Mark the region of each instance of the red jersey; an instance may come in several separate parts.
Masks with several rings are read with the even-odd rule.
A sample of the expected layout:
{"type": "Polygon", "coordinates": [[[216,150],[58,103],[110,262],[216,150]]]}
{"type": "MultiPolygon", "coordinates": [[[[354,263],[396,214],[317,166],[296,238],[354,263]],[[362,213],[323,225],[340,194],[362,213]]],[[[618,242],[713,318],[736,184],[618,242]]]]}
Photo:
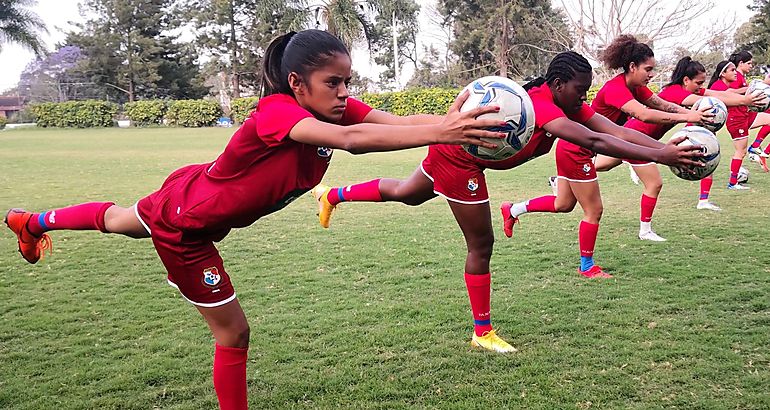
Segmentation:
{"type": "MultiPolygon", "coordinates": [[[[643,133],[648,136],[659,141],[675,124],[663,124],[647,123],[632,117],[624,126],[627,128],[633,129],[643,133]]],[[[678,105],[682,105],[685,99],[692,94],[681,85],[677,84],[673,84],[665,87],[658,95],[664,100],[678,105]]],[[[701,88],[696,94],[702,96],[705,94],[705,89],[701,88]]]]}
{"type": "MultiPolygon", "coordinates": [[[[728,122],[737,123],[744,123],[747,121],[749,114],[749,107],[741,105],[739,106],[734,106],[728,107],[728,122]]],[[[736,70],[736,80],[729,84],[729,88],[736,89],[744,88],[748,86],[744,76],[741,72],[736,70]]],[[[723,85],[725,84],[719,79],[714,85],[721,83],[723,85]]],[[[726,87],[724,91],[728,89],[726,87]]]]}
{"type": "Polygon", "coordinates": [[[598,113],[604,116],[619,125],[623,125],[627,121],[628,117],[620,108],[630,101],[636,99],[637,101],[644,102],[653,96],[653,92],[646,86],[639,86],[632,89],[628,88],[625,81],[625,75],[622,73],[605,83],[601,88],[592,102],[591,107],[598,113]]]}
{"type": "MultiPolygon", "coordinates": [[[[248,226],[261,217],[281,209],[319,183],[327,169],[332,155],[332,149],[304,144],[288,138],[289,131],[302,119],[313,117],[311,113],[301,107],[293,97],[282,94],[276,94],[261,99],[255,110],[235,133],[224,150],[214,162],[189,166],[175,172],[169,179],[182,178],[174,183],[174,192],[169,195],[168,204],[164,207],[173,215],[180,215],[167,222],[184,231],[211,232],[221,232],[234,228],[248,226]]],[[[340,125],[349,125],[361,123],[372,108],[361,102],[349,97],[340,125]]]]}

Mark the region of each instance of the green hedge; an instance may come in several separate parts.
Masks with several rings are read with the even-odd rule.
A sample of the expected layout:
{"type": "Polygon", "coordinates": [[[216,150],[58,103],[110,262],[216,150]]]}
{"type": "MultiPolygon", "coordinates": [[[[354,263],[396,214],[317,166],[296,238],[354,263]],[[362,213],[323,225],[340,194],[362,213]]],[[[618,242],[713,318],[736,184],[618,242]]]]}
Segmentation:
{"type": "Polygon", "coordinates": [[[111,127],[115,124],[113,119],[118,109],[117,105],[109,102],[92,100],[84,101],[72,101],[61,103],[44,103],[31,106],[38,127],[73,127],[77,128],[100,127],[111,127]]]}
{"type": "Polygon", "coordinates": [[[374,108],[382,110],[400,116],[418,114],[432,114],[441,115],[445,114],[456,97],[459,93],[459,89],[429,88],[418,88],[403,91],[374,94],[369,93],[361,95],[361,100],[374,108]]]}
{"type": "Polygon", "coordinates": [[[4,117],[0,117],[0,130],[4,129],[7,123],[7,119],[4,117]]]}
{"type": "Polygon", "coordinates": [[[168,109],[167,101],[162,100],[144,100],[142,101],[137,101],[124,104],[124,114],[131,120],[132,125],[139,126],[155,125],[162,124],[164,116],[168,109]]]}
{"type": "Polygon", "coordinates": [[[245,97],[231,100],[231,111],[230,115],[232,120],[236,123],[241,123],[247,119],[256,105],[259,99],[258,97],[245,97]]]}
{"type": "Polygon", "coordinates": [[[208,100],[179,100],[171,103],[166,114],[169,125],[188,127],[199,127],[215,125],[218,119],[223,114],[221,108],[217,102],[208,100]]]}

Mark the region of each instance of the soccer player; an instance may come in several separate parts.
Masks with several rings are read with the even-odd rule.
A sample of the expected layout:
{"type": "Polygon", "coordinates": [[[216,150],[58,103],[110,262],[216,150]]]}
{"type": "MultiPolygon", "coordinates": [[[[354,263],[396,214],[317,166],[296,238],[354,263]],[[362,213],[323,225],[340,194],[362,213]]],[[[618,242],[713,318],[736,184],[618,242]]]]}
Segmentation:
{"type": "MultiPolygon", "coordinates": [[[[730,166],[730,175],[727,188],[731,190],[747,190],[751,188],[737,182],[738,173],[747,152],[749,129],[770,125],[770,114],[753,112],[744,106],[728,107],[728,116],[726,127],[732,139],[735,150],[730,166]]],[[[753,58],[750,52],[744,50],[730,55],[729,64],[721,61],[711,79],[709,88],[721,91],[730,91],[742,94],[746,91],[747,87],[745,76],[753,67],[753,58]]]]}
{"type": "Polygon", "coordinates": [[[18,238],[19,251],[28,263],[36,263],[51,243],[48,231],[66,229],[118,233],[134,238],[150,238],[168,273],[168,282],[196,307],[207,323],[215,339],[213,382],[221,409],[247,409],[246,366],[250,329],[222,260],[214,243],[222,240],[232,228],[247,227],[261,217],[279,210],[320,182],[330,162],[333,148],[359,153],[402,149],[436,143],[467,143],[487,145],[479,137],[496,138],[501,134],[484,129],[500,125],[499,121],[474,119],[479,115],[496,111],[500,107],[484,107],[460,114],[459,109],[468,94],[458,97],[447,116],[420,116],[398,117],[371,108],[365,104],[349,97],[348,86],[351,76],[351,59],[348,51],[339,39],[324,31],[308,30],[276,37],[266,49],[263,74],[263,97],[252,114],[235,133],[222,153],[212,162],[187,166],[173,172],[159,189],[127,208],[109,202],[87,203],[40,213],[11,209],[4,220],[18,238]]]}
{"type": "MultiPolygon", "coordinates": [[[[764,172],[770,172],[770,167],[768,167],[767,160],[770,156],[770,143],[762,152],[761,145],[764,140],[770,133],[770,126],[762,126],[759,131],[752,145],[748,147],[748,152],[751,159],[759,163],[764,172]]],[[[763,81],[770,86],[770,73],[767,73],[763,81]]]]}
{"type": "MultiPolygon", "coordinates": [[[[464,270],[464,276],[470,301],[474,324],[471,345],[503,353],[517,350],[496,334],[491,324],[490,303],[490,262],[494,239],[484,169],[510,169],[549,152],[556,136],[609,155],[656,161],[669,164],[693,164],[692,158],[700,155],[690,148],[673,145],[681,140],[665,145],[634,131],[617,126],[592,110],[585,102],[587,90],[591,87],[592,69],[587,60],[575,52],[559,53],[550,63],[545,77],[525,85],[535,110],[535,131],[527,145],[515,155],[503,161],[485,161],[471,155],[458,145],[434,145],[429,148],[427,156],[407,180],[380,178],[350,186],[330,188],[320,185],[313,190],[319,205],[319,223],[328,229],[332,212],[339,203],[346,201],[382,202],[391,201],[417,206],[439,195],[445,198],[465,238],[467,249],[464,270]],[[617,135],[629,141],[625,141],[611,135],[617,135]]],[[[512,228],[512,218],[506,218],[507,235],[512,228]]]]}
{"type": "MultiPolygon", "coordinates": [[[[671,103],[689,107],[696,103],[703,96],[710,96],[718,98],[728,106],[751,105],[762,100],[762,97],[753,97],[725,91],[719,91],[703,88],[706,80],[706,71],[703,65],[688,56],[679,60],[672,74],[671,80],[657,96],[671,103]]],[[[651,221],[654,207],[646,207],[651,201],[645,201],[645,197],[657,198],[662,188],[662,179],[657,166],[653,163],[647,163],[634,160],[623,160],[632,166],[637,168],[637,173],[644,186],[644,193],[641,203],[641,225],[640,232],[644,230],[644,225],[651,221]]],[[[632,117],[624,126],[639,131],[659,141],[675,124],[663,124],[647,123],[632,117]]],[[[599,155],[595,163],[597,171],[608,171],[621,163],[620,159],[599,155]]],[[[706,197],[698,202],[697,209],[706,209],[720,211],[719,207],[708,201],[708,193],[706,197]]],[[[711,184],[711,176],[701,181],[702,190],[709,191],[711,184]]]]}

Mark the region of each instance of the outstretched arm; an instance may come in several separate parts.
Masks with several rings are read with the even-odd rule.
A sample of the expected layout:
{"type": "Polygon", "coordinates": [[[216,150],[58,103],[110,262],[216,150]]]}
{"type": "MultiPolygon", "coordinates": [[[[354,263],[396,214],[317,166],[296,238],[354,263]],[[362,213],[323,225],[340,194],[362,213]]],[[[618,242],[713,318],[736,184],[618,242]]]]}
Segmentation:
{"type": "MultiPolygon", "coordinates": [[[[727,106],[751,106],[755,104],[755,102],[760,103],[764,100],[764,96],[761,95],[755,96],[739,94],[727,91],[720,91],[709,89],[705,89],[705,95],[714,97],[719,99],[727,106]]],[[[685,105],[692,105],[701,97],[694,94],[685,99],[683,103],[685,105]]]]}
{"type": "Polygon", "coordinates": [[[589,129],[599,133],[608,134],[616,137],[633,144],[656,149],[662,148],[664,144],[638,131],[628,128],[620,126],[616,124],[600,114],[594,114],[585,124],[589,129]]]}
{"type": "Polygon", "coordinates": [[[664,110],[658,109],[644,105],[636,100],[630,100],[621,107],[621,110],[631,116],[645,122],[660,124],[673,124],[685,122],[697,123],[703,121],[703,113],[687,110],[680,106],[662,100],[656,94],[645,102],[652,102],[657,103],[661,100],[664,104],[657,105],[664,110]]]}
{"type": "Polygon", "coordinates": [[[373,109],[364,119],[364,123],[369,123],[395,125],[423,125],[438,124],[442,122],[444,118],[444,116],[426,114],[421,114],[406,116],[398,116],[379,110],[373,109]]]}

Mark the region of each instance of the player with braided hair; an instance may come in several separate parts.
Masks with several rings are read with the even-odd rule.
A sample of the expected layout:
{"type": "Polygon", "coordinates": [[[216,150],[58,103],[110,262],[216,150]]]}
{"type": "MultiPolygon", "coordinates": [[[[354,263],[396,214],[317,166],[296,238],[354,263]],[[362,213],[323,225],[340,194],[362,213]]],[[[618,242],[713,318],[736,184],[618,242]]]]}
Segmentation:
{"type": "MultiPolygon", "coordinates": [[[[499,352],[511,352],[516,350],[496,334],[491,324],[490,307],[490,262],[494,240],[488,194],[484,173],[486,168],[502,170],[511,169],[550,151],[556,137],[564,138],[587,148],[612,155],[628,156],[632,158],[658,161],[669,164],[681,163],[694,164],[691,158],[699,155],[693,149],[662,144],[634,131],[625,130],[597,114],[585,103],[587,90],[591,87],[592,69],[584,57],[571,51],[558,54],[549,65],[547,75],[524,86],[532,101],[535,114],[535,130],[528,144],[512,157],[501,161],[486,161],[470,155],[459,145],[437,145],[430,147],[427,156],[408,179],[403,180],[383,178],[344,187],[328,188],[319,184],[313,191],[319,204],[319,221],[324,228],[328,228],[331,213],[340,202],[351,201],[380,202],[388,201],[417,206],[439,195],[445,198],[465,238],[467,249],[464,272],[474,323],[474,330],[471,340],[472,345],[499,352]]],[[[507,232],[513,228],[508,217],[505,222],[507,232]]]]}

